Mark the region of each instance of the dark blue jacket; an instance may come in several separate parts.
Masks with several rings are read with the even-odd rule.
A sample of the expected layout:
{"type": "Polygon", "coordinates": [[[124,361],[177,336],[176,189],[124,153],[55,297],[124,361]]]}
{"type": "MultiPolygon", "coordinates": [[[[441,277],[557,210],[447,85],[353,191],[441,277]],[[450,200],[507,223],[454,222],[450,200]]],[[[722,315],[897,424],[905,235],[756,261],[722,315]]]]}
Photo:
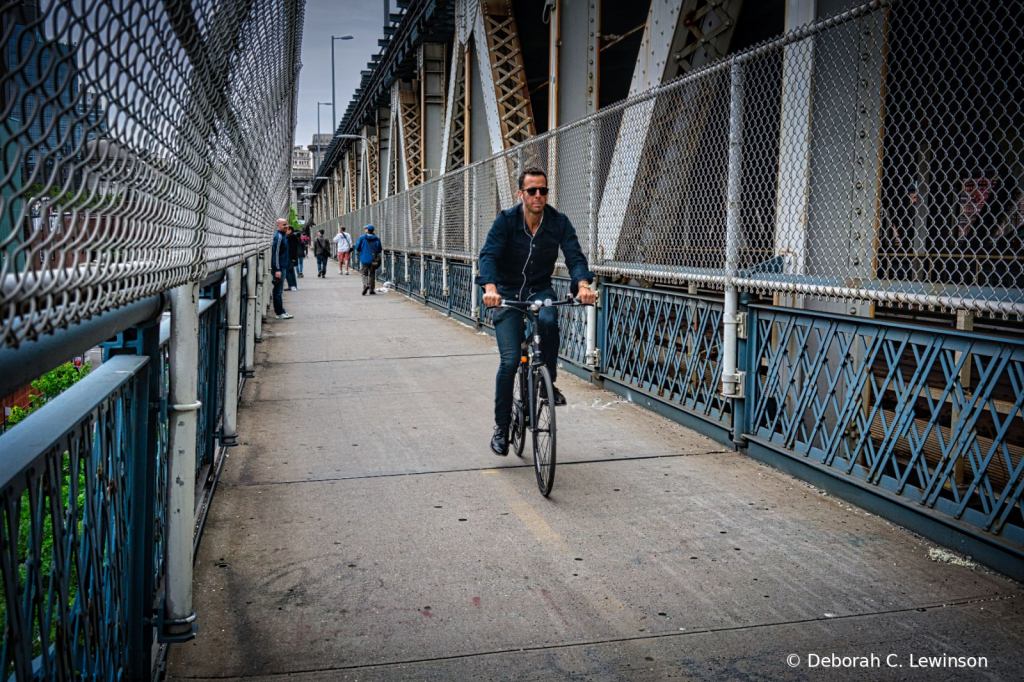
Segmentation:
{"type": "Polygon", "coordinates": [[[492,225],[480,254],[477,284],[482,285],[494,283],[502,297],[514,300],[523,300],[552,286],[551,280],[560,247],[563,253],[574,291],[578,282],[583,280],[592,281],[594,274],[590,271],[575,230],[567,217],[549,205],[545,207],[541,224],[536,234],[531,235],[525,224],[522,204],[517,205],[499,214],[492,225]]]}
{"type": "Polygon", "coordinates": [[[272,271],[285,271],[291,264],[289,253],[289,248],[287,238],[280,231],[275,231],[273,238],[271,258],[271,267],[272,271]]]}
{"type": "Polygon", "coordinates": [[[364,265],[368,265],[372,263],[375,255],[381,252],[381,244],[379,239],[373,233],[368,233],[361,236],[355,244],[354,249],[359,255],[360,264],[364,265]]]}

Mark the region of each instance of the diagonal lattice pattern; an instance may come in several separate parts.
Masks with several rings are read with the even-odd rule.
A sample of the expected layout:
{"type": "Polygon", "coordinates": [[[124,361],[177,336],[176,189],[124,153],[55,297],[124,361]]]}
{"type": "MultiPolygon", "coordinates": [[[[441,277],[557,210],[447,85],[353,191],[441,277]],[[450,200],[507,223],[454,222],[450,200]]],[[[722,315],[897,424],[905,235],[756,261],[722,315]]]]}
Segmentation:
{"type": "Polygon", "coordinates": [[[643,390],[726,425],[732,424],[731,406],[718,392],[721,378],[721,338],[718,332],[721,323],[722,311],[720,302],[662,292],[607,285],[604,289],[606,318],[604,366],[609,377],[634,385],[643,390]]]}
{"type": "Polygon", "coordinates": [[[752,378],[751,431],[758,439],[795,456],[812,458],[842,475],[850,476],[941,512],[991,533],[1024,539],[1021,499],[1024,481],[1024,345],[1019,341],[990,339],[972,334],[907,328],[878,322],[844,320],[758,307],[753,325],[756,373],[752,378]]]}
{"type": "MultiPolygon", "coordinates": [[[[559,356],[579,366],[584,366],[586,362],[586,313],[584,308],[562,307],[557,309],[559,318],[558,322],[560,337],[559,356]]],[[[565,299],[570,294],[570,279],[562,277],[554,277],[552,281],[554,290],[558,299],[565,299]]]]}
{"type": "Polygon", "coordinates": [[[498,106],[498,112],[505,148],[512,147],[530,138],[536,133],[518,33],[513,13],[507,0],[488,0],[482,8],[485,28],[498,106]]]}
{"type": "Polygon", "coordinates": [[[2,8],[0,135],[4,172],[0,178],[0,346],[13,346],[115,307],[167,289],[237,262],[268,244],[275,219],[286,214],[304,2],[297,0],[270,3],[247,0],[206,0],[188,5],[151,0],[74,2],[5,3],[2,8]]]}
{"type": "Polygon", "coordinates": [[[426,301],[442,307],[448,307],[448,297],[445,292],[444,279],[444,265],[443,261],[429,257],[425,262],[425,285],[426,301]]]}
{"type": "Polygon", "coordinates": [[[140,515],[132,506],[131,490],[143,482],[133,477],[133,429],[138,411],[147,407],[139,401],[147,375],[137,359],[122,358],[126,361],[106,370],[108,376],[122,370],[114,388],[27,467],[0,490],[0,512],[3,530],[0,534],[0,564],[4,585],[3,615],[4,644],[0,658],[0,673],[6,678],[33,679],[33,665],[42,679],[114,679],[126,665],[126,646],[132,625],[139,627],[139,619],[131,620],[133,580],[141,580],[141,575],[133,574],[129,546],[129,520],[140,515]]]}

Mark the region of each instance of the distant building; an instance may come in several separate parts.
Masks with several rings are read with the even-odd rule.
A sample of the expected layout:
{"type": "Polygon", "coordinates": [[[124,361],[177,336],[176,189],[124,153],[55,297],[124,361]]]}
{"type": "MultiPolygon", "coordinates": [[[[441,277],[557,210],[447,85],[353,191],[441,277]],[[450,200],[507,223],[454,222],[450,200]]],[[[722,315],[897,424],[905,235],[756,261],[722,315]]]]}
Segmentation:
{"type": "Polygon", "coordinates": [[[315,169],[313,167],[313,152],[300,146],[294,146],[292,154],[292,170],[293,176],[302,174],[311,175],[315,169]]]}

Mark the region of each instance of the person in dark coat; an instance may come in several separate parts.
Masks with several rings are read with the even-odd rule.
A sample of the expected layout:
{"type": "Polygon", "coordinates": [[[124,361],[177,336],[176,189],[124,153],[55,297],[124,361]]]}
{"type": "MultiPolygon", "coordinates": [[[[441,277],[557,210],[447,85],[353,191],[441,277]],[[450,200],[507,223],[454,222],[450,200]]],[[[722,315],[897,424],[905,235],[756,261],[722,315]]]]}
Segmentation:
{"type": "Polygon", "coordinates": [[[317,262],[317,277],[326,278],[327,263],[332,251],[333,245],[331,241],[326,237],[323,229],[320,229],[313,243],[314,256],[317,262]]]}
{"type": "Polygon", "coordinates": [[[296,275],[296,270],[301,249],[301,240],[299,235],[290,224],[286,233],[286,237],[289,256],[290,266],[287,272],[287,280],[289,288],[293,291],[297,290],[296,275]]]}

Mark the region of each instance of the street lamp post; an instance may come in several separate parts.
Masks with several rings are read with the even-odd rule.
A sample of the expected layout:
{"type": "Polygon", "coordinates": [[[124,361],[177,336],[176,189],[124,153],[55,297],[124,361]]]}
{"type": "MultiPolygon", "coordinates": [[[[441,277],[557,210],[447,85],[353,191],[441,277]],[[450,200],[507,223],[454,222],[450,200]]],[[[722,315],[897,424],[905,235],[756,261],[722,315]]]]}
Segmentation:
{"type": "Polygon", "coordinates": [[[333,126],[332,131],[336,131],[337,127],[336,112],[336,96],[335,73],[335,41],[342,40],[350,40],[354,37],[350,35],[338,37],[332,36],[331,52],[332,68],[332,116],[333,126]]]}
{"type": "Polygon", "coordinates": [[[320,106],[327,106],[333,104],[329,102],[318,102],[317,117],[318,118],[317,139],[317,157],[316,169],[319,170],[319,164],[320,166],[322,152],[320,134],[321,136],[320,117],[320,106]]]}

